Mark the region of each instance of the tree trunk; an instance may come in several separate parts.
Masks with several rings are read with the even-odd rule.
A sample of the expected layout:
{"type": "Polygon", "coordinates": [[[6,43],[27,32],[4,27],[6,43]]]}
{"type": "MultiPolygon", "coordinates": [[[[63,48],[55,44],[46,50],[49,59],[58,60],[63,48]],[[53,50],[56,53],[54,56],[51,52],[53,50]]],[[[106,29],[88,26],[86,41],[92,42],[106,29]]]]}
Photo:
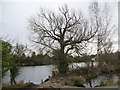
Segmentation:
{"type": "Polygon", "coordinates": [[[11,77],[11,85],[16,84],[15,78],[13,77],[11,77]]]}
{"type": "Polygon", "coordinates": [[[91,88],[92,86],[92,81],[89,81],[89,84],[91,88]]]}
{"type": "MultiPolygon", "coordinates": [[[[15,78],[16,76],[15,77],[15,72],[13,71],[13,67],[10,71],[11,75],[10,76],[11,81],[10,81],[12,86],[12,84],[16,84],[15,78]]],[[[14,69],[15,69],[15,68],[14,67],[14,69]]]]}
{"type": "Polygon", "coordinates": [[[59,73],[62,73],[63,74],[67,72],[68,70],[68,63],[66,59],[66,56],[64,52],[64,45],[61,45],[60,54],[59,60],[60,58],[59,63],[59,68],[58,66],[59,73]]]}

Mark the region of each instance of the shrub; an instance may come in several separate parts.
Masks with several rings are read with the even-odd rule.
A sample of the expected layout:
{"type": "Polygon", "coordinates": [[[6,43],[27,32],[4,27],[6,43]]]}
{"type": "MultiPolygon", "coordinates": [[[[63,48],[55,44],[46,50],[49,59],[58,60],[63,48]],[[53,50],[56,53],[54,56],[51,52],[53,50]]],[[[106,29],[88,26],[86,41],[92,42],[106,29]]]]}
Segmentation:
{"type": "Polygon", "coordinates": [[[70,76],[65,83],[66,85],[75,86],[79,86],[83,84],[84,82],[85,84],[85,78],[81,76],[70,76]]]}

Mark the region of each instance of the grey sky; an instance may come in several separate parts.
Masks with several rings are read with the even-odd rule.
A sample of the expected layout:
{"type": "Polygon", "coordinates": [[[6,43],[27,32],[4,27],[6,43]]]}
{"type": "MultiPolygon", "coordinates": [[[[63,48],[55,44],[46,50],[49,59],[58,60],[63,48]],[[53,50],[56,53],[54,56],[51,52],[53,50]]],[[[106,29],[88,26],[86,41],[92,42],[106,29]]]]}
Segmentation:
{"type": "MultiPolygon", "coordinates": [[[[8,38],[15,39],[17,39],[19,42],[24,43],[28,42],[28,39],[29,31],[27,27],[28,25],[28,19],[32,16],[36,15],[38,12],[40,8],[40,7],[48,9],[51,9],[55,11],[56,10],[57,12],[58,7],[62,5],[62,3],[52,2],[48,3],[42,2],[43,3],[29,2],[5,2],[1,5],[3,5],[2,12],[3,13],[2,24],[3,24],[2,27],[3,28],[2,33],[3,36],[7,36],[8,34],[8,38]]],[[[79,4],[83,4],[81,3],[70,3],[70,6],[73,5],[73,7],[78,8],[78,6],[81,7],[79,6],[87,7],[79,4]]],[[[87,4],[89,3],[84,3],[87,4]]]]}
{"type": "MultiPolygon", "coordinates": [[[[53,11],[57,11],[59,6],[66,4],[68,5],[68,7],[78,10],[79,9],[85,12],[87,11],[87,6],[90,4],[87,2],[92,0],[1,0],[0,5],[0,12],[2,12],[2,15],[1,13],[0,17],[3,17],[0,20],[0,33],[2,28],[2,35],[4,36],[8,36],[8,38],[14,40],[14,38],[17,42],[17,39],[20,43],[27,44],[30,46],[31,45],[28,38],[30,34],[30,32],[27,27],[28,27],[28,19],[32,16],[36,15],[39,11],[40,7],[51,10],[52,9],[53,11]]],[[[100,0],[103,1],[111,1],[110,5],[111,5],[110,9],[112,7],[111,11],[115,13],[112,13],[115,19],[116,20],[117,20],[117,3],[118,0],[100,0]],[[117,2],[116,3],[113,3],[113,1],[117,2]]],[[[114,22],[116,23],[116,21],[114,22]]]]}

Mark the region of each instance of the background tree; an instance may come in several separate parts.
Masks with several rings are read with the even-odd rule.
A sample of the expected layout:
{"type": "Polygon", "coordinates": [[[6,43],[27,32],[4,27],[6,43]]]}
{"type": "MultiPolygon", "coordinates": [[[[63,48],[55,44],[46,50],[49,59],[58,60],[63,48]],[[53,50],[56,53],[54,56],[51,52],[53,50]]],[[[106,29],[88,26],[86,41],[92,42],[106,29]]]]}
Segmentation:
{"type": "Polygon", "coordinates": [[[68,5],[62,6],[64,7],[59,8],[59,12],[57,15],[56,13],[51,11],[52,12],[46,12],[46,11],[41,9],[41,10],[37,17],[35,18],[31,18],[29,21],[30,25],[29,23],[30,28],[34,34],[34,36],[31,40],[35,43],[38,44],[41,49],[47,51],[52,51],[57,50],[60,56],[61,57],[57,58],[59,62],[59,67],[60,65],[59,72],[61,73],[65,73],[68,69],[68,64],[66,60],[66,56],[69,54],[75,53],[79,54],[82,48],[84,48],[85,43],[94,37],[97,31],[98,30],[90,25],[90,24],[85,18],[82,14],[81,12],[71,11],[69,9],[67,6],[68,5]]]}
{"type": "Polygon", "coordinates": [[[95,28],[96,26],[96,28],[98,32],[97,31],[97,35],[96,38],[97,36],[96,42],[97,40],[97,60],[99,61],[99,65],[101,61],[100,58],[100,54],[107,53],[112,53],[113,49],[112,48],[112,44],[113,44],[111,40],[111,37],[112,39],[114,33],[117,29],[115,25],[112,21],[112,16],[111,16],[109,11],[109,7],[107,3],[104,4],[103,8],[100,8],[100,4],[99,4],[96,2],[92,2],[90,6],[89,7],[90,15],[92,16],[91,19],[94,26],[95,28]],[[95,22],[97,23],[94,23],[95,22]]]}
{"type": "Polygon", "coordinates": [[[20,66],[20,63],[22,59],[22,56],[26,54],[25,53],[27,50],[27,46],[21,45],[23,44],[16,43],[16,44],[13,49],[13,51],[12,51],[16,59],[18,65],[20,66]]]}

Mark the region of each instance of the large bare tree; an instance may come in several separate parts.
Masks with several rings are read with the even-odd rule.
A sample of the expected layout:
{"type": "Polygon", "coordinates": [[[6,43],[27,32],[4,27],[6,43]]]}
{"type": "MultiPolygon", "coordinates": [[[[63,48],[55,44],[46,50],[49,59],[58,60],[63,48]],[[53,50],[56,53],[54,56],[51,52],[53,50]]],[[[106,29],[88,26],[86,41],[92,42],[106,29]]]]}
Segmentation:
{"type": "Polygon", "coordinates": [[[98,22],[95,22],[95,19],[93,23],[89,22],[88,21],[82,14],[81,12],[71,11],[67,6],[67,5],[62,6],[64,7],[59,8],[59,12],[57,13],[50,11],[46,11],[42,9],[41,8],[40,12],[37,17],[31,18],[29,21],[30,25],[29,25],[34,35],[34,38],[30,39],[42,48],[42,50],[46,50],[55,51],[57,50],[59,55],[58,60],[59,58],[59,65],[58,69],[60,73],[65,73],[68,69],[68,64],[66,58],[67,55],[73,53],[80,53],[81,50],[85,47],[85,43],[94,37],[97,31],[97,28],[92,25],[98,22]]]}

